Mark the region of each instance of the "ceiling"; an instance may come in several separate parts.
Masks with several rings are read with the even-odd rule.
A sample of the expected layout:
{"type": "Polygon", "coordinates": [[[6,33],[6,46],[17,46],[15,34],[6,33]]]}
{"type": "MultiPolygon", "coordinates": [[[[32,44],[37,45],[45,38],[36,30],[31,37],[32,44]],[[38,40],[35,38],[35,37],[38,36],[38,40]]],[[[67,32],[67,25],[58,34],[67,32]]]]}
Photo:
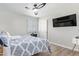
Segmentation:
{"type": "Polygon", "coordinates": [[[1,6],[7,10],[11,11],[12,12],[18,13],[19,14],[32,16],[37,17],[42,17],[53,16],[57,16],[70,13],[75,13],[79,11],[79,4],[77,3],[48,3],[42,8],[38,10],[38,15],[34,15],[33,10],[29,9],[25,9],[25,6],[29,6],[31,8],[33,8],[32,4],[33,6],[33,3],[0,3],[0,8],[1,6]],[[30,4],[31,5],[29,5],[29,4],[30,4]]]}
{"type": "MultiPolygon", "coordinates": [[[[1,7],[5,8],[7,10],[18,13],[19,14],[27,15],[36,17],[40,17],[44,15],[43,14],[41,15],[40,15],[42,10],[46,8],[47,8],[48,4],[45,5],[47,6],[45,6],[39,10],[38,11],[39,14],[38,15],[34,15],[34,11],[32,10],[33,6],[34,3],[1,3],[0,6],[1,7]],[[27,6],[31,8],[32,9],[26,9],[25,7],[27,6]]],[[[45,11],[44,13],[46,13],[45,11]]]]}

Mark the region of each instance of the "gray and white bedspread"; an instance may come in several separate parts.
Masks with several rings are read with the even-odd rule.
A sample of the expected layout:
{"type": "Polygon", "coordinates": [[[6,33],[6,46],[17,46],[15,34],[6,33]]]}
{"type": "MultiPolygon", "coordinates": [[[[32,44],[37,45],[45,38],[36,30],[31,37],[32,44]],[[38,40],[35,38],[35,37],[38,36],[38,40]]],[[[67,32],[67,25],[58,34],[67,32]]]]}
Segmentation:
{"type": "Polygon", "coordinates": [[[35,37],[34,37],[29,36],[20,38],[16,39],[12,39],[10,42],[10,46],[11,54],[13,56],[30,56],[40,52],[44,52],[49,51],[48,46],[49,46],[49,42],[45,39],[43,39],[35,37]]]}

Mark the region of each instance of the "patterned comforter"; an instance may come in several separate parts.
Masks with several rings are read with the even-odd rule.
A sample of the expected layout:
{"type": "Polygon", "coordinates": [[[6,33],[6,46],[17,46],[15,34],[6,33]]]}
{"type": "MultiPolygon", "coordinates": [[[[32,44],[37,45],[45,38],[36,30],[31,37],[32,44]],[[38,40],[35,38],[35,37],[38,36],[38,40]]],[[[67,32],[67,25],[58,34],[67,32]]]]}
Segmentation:
{"type": "Polygon", "coordinates": [[[15,39],[12,39],[10,42],[10,47],[11,55],[14,56],[30,56],[40,52],[44,52],[49,51],[48,46],[49,46],[49,42],[45,39],[43,39],[35,37],[30,36],[26,36],[24,37],[19,38],[15,39]]]}

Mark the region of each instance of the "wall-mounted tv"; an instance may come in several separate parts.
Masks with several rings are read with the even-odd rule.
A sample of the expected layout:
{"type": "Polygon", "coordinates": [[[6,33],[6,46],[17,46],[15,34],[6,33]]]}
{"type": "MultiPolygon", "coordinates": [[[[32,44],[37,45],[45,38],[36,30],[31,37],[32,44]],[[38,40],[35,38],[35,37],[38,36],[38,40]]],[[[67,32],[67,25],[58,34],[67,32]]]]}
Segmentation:
{"type": "Polygon", "coordinates": [[[53,27],[66,27],[73,26],[77,26],[76,18],[76,14],[71,14],[73,15],[69,15],[61,17],[55,18],[51,21],[53,21],[53,27]]]}

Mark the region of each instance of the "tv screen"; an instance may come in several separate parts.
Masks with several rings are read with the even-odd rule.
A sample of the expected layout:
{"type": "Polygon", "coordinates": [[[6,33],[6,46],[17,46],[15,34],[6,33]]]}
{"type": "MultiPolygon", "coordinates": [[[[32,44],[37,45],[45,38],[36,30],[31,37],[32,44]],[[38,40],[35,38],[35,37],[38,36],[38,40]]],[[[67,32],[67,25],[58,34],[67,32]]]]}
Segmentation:
{"type": "Polygon", "coordinates": [[[65,16],[57,18],[54,18],[53,21],[53,27],[64,27],[73,26],[77,26],[76,18],[76,14],[72,14],[72,15],[65,16]]]}

